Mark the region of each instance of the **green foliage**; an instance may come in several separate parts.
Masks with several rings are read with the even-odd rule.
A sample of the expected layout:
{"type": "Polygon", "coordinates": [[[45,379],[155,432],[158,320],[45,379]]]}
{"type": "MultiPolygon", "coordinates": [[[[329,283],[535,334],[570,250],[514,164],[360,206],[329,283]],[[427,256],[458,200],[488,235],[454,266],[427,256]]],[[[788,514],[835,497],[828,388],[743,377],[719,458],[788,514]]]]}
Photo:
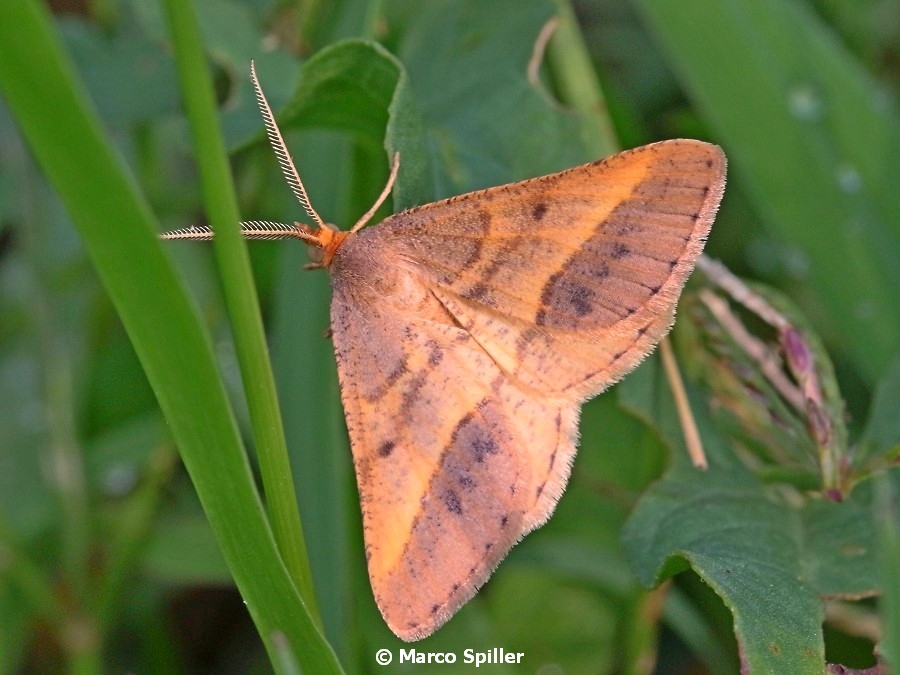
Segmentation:
{"type": "MultiPolygon", "coordinates": [[[[166,610],[191,587],[235,582],[259,633],[237,661],[233,644],[212,643],[223,655],[215,670],[258,670],[266,655],[277,672],[405,672],[396,662],[402,645],[383,625],[368,589],[356,496],[327,329],[327,277],[302,271],[302,245],[254,243],[249,254],[268,332],[278,399],[274,396],[245,249],[233,232],[210,245],[161,244],[153,234],[208,218],[223,233],[238,219],[303,220],[266,144],[247,73],[252,59],[318,212],[346,229],[367,209],[384,184],[392,152],[402,153],[393,209],[558,170],[594,158],[612,126],[629,144],[692,135],[722,144],[730,160],[730,184],[707,248],[741,273],[782,289],[794,303],[761,285],[752,287],[784,315],[814,359],[810,369],[780,368],[791,383],[812,377],[822,398],[799,408],[786,399],[699,295],[685,300],[676,342],[695,381],[689,386],[711,468],[704,473],[689,466],[667,389],[652,358],[616,390],[586,405],[574,477],[551,522],[517,547],[486,587],[444,628],[415,648],[458,654],[457,666],[430,666],[436,672],[467,671],[464,649],[524,652],[523,673],[551,663],[571,672],[681,672],[702,667],[722,672],[823,672],[825,661],[871,667],[873,635],[862,628],[880,614],[869,597],[884,588],[884,655],[897,663],[897,479],[888,469],[900,450],[900,318],[900,204],[893,184],[900,171],[900,121],[891,91],[889,25],[868,33],[851,0],[826,3],[827,19],[808,3],[745,0],[687,3],[604,1],[576,3],[584,44],[573,24],[563,24],[536,81],[527,70],[540,29],[563,5],[545,0],[278,3],[196,0],[197,25],[187,3],[92,3],[89,16],[49,15],[38,0],[9,0],[0,8],[0,199],[0,671],[45,670],[162,672],[198,668],[192,656],[209,647],[178,643],[166,610]],[[867,638],[856,651],[829,637],[841,632],[867,638]],[[374,664],[381,647],[395,654],[392,667],[374,664]],[[224,160],[221,139],[232,151],[233,183],[224,160]],[[846,620],[851,607],[867,620],[846,620]]],[[[731,312],[775,354],[788,340],[734,307],[731,312]]]]}
{"type": "MultiPolygon", "coordinates": [[[[722,599],[734,616],[735,630],[749,672],[822,673],[824,646],[821,629],[825,599],[853,599],[870,596],[879,589],[878,546],[873,520],[872,482],[866,482],[839,504],[814,494],[799,498],[793,490],[772,490],[743,466],[706,417],[701,415],[700,424],[711,468],[701,473],[689,465],[670,398],[657,389],[665,382],[647,366],[633,375],[620,389],[624,403],[642,417],[655,419],[668,442],[676,449],[673,465],[662,480],[645,493],[623,532],[623,544],[644,583],[657,583],[688,564],[722,599]]],[[[869,426],[885,423],[873,416],[869,426]]]]}

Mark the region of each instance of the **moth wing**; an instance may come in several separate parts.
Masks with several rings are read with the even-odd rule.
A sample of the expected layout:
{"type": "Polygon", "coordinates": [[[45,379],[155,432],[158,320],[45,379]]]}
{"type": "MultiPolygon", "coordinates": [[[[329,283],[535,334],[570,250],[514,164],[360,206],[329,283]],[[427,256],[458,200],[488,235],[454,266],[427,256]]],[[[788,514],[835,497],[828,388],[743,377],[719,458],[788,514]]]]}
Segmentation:
{"type": "Polygon", "coordinates": [[[580,400],[599,391],[636,364],[668,329],[680,289],[704,243],[724,186],[725,159],[718,147],[692,141],[675,141],[649,146],[555,175],[462,196],[404,212],[346,239],[332,261],[332,326],[343,400],[362,505],[369,573],[378,606],[392,630],[405,640],[424,638],[447,620],[486,580],[498,562],[524,534],[546,521],[564,488],[575,449],[580,400]]]}
{"type": "MultiPolygon", "coordinates": [[[[352,448],[362,510],[369,575],[376,602],[389,627],[400,637],[411,641],[429,635],[453,615],[489,577],[494,568],[518,539],[547,520],[564,488],[575,449],[578,408],[541,397],[533,397],[513,383],[469,333],[450,322],[435,320],[419,308],[404,309],[389,302],[365,302],[338,278],[332,305],[332,326],[342,397],[352,448]]],[[[432,297],[432,309],[447,315],[432,297]]]]}
{"type": "Polygon", "coordinates": [[[465,330],[473,335],[501,368],[526,387],[545,394],[580,400],[593,396],[637,365],[671,327],[678,296],[705,242],[724,189],[726,161],[720,147],[693,140],[673,140],[648,145],[557,174],[460,196],[398,214],[377,227],[395,252],[425,275],[435,294],[465,330]]]}

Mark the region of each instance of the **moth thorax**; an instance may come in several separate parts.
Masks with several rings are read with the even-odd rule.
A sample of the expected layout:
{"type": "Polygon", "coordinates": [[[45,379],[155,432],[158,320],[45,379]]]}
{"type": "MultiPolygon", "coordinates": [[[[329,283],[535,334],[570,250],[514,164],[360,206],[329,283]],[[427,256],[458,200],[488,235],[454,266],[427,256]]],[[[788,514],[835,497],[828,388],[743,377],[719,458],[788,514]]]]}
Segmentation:
{"type": "Polygon", "coordinates": [[[357,302],[375,307],[396,306],[399,311],[417,314],[422,317],[432,317],[431,308],[425,306],[435,297],[407,262],[387,245],[377,227],[348,235],[341,244],[330,267],[334,286],[355,297],[357,302]]]}

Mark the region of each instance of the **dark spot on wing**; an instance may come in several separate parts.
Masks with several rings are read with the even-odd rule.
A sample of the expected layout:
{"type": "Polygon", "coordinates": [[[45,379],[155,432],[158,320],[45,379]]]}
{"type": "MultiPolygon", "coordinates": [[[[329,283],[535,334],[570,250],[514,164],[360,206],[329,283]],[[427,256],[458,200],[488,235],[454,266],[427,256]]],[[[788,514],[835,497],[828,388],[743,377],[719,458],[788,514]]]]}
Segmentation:
{"type": "Polygon", "coordinates": [[[591,301],[593,297],[593,291],[585,286],[578,284],[573,284],[569,291],[569,301],[576,314],[580,317],[590,314],[592,310],[591,301]]]}
{"type": "Polygon", "coordinates": [[[550,277],[542,290],[541,301],[541,306],[536,315],[535,322],[539,325],[546,325],[548,321],[547,310],[551,309],[561,313],[573,313],[578,317],[584,317],[591,314],[593,310],[594,291],[576,280],[574,275],[567,275],[563,272],[557,272],[550,277]]]}
{"type": "Polygon", "coordinates": [[[478,301],[483,301],[487,295],[489,290],[486,284],[479,282],[463,293],[464,297],[478,301]]]}
{"type": "Polygon", "coordinates": [[[483,433],[472,439],[471,450],[477,463],[483,463],[487,455],[497,453],[497,445],[494,439],[487,434],[483,433]]]}
{"type": "Polygon", "coordinates": [[[413,407],[418,399],[421,390],[427,382],[428,377],[425,372],[419,372],[411,378],[402,395],[401,412],[407,415],[413,407]]]}
{"type": "Polygon", "coordinates": [[[429,351],[428,362],[429,366],[435,367],[443,360],[444,353],[440,346],[433,340],[430,340],[426,343],[429,351]]]}
{"type": "Polygon", "coordinates": [[[612,248],[611,255],[613,259],[618,260],[625,257],[631,253],[630,248],[626,245],[618,241],[612,248]]]}
{"type": "MultiPolygon", "coordinates": [[[[376,401],[381,398],[408,372],[407,367],[407,360],[405,354],[395,360],[392,368],[386,375],[383,384],[378,384],[370,383],[371,389],[364,391],[365,398],[370,401],[376,401]]],[[[343,359],[343,353],[338,357],[343,359]]]]}
{"type": "Polygon", "coordinates": [[[472,490],[476,484],[474,480],[471,475],[467,474],[462,475],[457,478],[459,485],[467,490],[472,490]]]}
{"type": "Polygon", "coordinates": [[[443,500],[446,507],[449,512],[458,515],[462,515],[462,507],[460,499],[456,492],[448,489],[443,493],[443,500]]]}
{"type": "Polygon", "coordinates": [[[451,436],[451,445],[457,445],[462,448],[467,448],[477,463],[483,463],[488,455],[498,453],[498,446],[496,440],[492,437],[488,428],[482,423],[476,420],[473,413],[469,413],[460,420],[451,436]]]}
{"type": "Polygon", "coordinates": [[[591,271],[592,276],[598,279],[603,279],[608,277],[610,273],[609,266],[605,263],[603,263],[591,271]]]}

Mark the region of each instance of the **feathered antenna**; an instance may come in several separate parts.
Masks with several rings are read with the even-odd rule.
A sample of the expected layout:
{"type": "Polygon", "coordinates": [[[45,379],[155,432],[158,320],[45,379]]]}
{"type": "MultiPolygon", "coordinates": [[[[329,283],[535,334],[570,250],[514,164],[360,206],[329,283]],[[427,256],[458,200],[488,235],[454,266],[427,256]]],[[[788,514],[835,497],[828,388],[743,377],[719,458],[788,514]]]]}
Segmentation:
{"type": "Polygon", "coordinates": [[[365,225],[384,202],[391,192],[394,183],[399,169],[399,161],[400,157],[399,152],[395,152],[393,157],[391,171],[387,182],[382,192],[376,201],[371,207],[357,222],[350,230],[351,233],[355,233],[365,225]]]}
{"type": "Polygon", "coordinates": [[[320,228],[325,227],[325,223],[312,206],[301,180],[275,121],[270,107],[258,81],[255,69],[255,64],[251,60],[251,77],[257,100],[269,140],[287,182],[304,209],[320,228]]]}
{"type": "MultiPolygon", "coordinates": [[[[304,226],[295,224],[291,225],[269,221],[241,221],[241,234],[247,239],[260,240],[274,240],[288,238],[298,238],[306,240],[310,234],[301,229],[304,226]]],[[[190,226],[190,227],[169,231],[161,234],[160,238],[170,240],[185,240],[208,241],[213,239],[213,230],[208,226],[190,226]]]]}
{"type": "MultiPolygon", "coordinates": [[[[323,263],[315,263],[312,267],[328,266],[337,248],[346,236],[359,230],[367,223],[390,194],[399,169],[399,153],[395,153],[389,178],[380,196],[366,214],[361,217],[349,232],[338,232],[333,226],[326,224],[312,206],[304,186],[281,134],[267,100],[258,81],[254,62],[251,61],[251,77],[258,105],[265,125],[267,136],[280,165],[283,174],[292,191],[306,212],[316,225],[315,229],[301,223],[287,224],[269,221],[241,221],[240,232],[246,239],[261,240],[275,240],[289,238],[297,238],[317,248],[326,250],[323,263]]],[[[193,226],[160,234],[161,239],[207,241],[213,239],[214,233],[209,226],[193,226]]]]}

